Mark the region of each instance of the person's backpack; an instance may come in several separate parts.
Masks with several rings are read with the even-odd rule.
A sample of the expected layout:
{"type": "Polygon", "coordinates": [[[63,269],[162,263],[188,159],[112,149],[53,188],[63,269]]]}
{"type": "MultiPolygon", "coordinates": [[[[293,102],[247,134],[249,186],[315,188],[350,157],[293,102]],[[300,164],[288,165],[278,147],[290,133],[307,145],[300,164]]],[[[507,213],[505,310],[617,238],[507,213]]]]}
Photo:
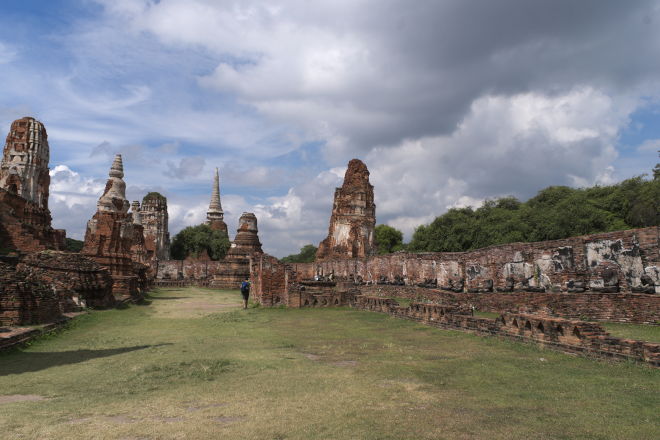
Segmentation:
{"type": "Polygon", "coordinates": [[[243,281],[241,285],[241,292],[244,293],[249,293],[249,291],[250,287],[249,282],[243,281]]]}

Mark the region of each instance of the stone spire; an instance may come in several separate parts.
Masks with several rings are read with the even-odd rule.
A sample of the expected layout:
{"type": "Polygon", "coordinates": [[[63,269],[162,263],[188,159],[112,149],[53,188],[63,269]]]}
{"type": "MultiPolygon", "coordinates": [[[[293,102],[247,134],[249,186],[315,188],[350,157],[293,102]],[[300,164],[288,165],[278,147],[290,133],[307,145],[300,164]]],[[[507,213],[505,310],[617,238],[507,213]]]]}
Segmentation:
{"type": "Polygon", "coordinates": [[[219,230],[227,233],[227,226],[224,220],[224,213],[221,206],[219,184],[219,175],[218,168],[216,168],[215,173],[211,199],[207,213],[207,224],[214,230],[219,230]]]}
{"type": "Polygon", "coordinates": [[[327,238],[320,243],[316,256],[317,260],[337,258],[361,258],[374,254],[374,231],[376,222],[373,186],[369,183],[369,172],[366,165],[358,159],[354,159],[349,162],[342,187],[335,190],[334,201],[327,238]]]}
{"type": "Polygon", "coordinates": [[[26,200],[35,204],[40,208],[48,209],[48,200],[50,179],[48,166],[49,160],[49,147],[46,129],[42,123],[31,117],[24,117],[13,122],[7,137],[0,166],[0,187],[26,200]]]}
{"type": "Polygon", "coordinates": [[[120,154],[116,154],[113,163],[109,172],[109,178],[106,184],[105,191],[97,203],[97,207],[98,211],[109,212],[116,212],[127,213],[129,209],[130,204],[125,195],[126,184],[123,180],[124,175],[122,158],[120,154]]]}
{"type": "Polygon", "coordinates": [[[218,218],[222,219],[224,214],[221,206],[219,186],[219,175],[218,168],[216,168],[215,173],[211,199],[209,207],[208,213],[218,214],[221,216],[218,218]]]}

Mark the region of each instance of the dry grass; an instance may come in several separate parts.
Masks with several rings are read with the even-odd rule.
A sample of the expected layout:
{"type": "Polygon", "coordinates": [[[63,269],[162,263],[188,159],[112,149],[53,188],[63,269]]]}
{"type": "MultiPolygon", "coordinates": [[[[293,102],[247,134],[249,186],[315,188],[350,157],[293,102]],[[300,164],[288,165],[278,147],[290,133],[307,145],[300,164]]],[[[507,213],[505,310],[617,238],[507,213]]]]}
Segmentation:
{"type": "Polygon", "coordinates": [[[42,340],[24,351],[0,356],[0,395],[43,395],[47,400],[6,403],[0,406],[0,431],[3,439],[200,439],[217,438],[240,439],[534,439],[660,438],[660,371],[632,363],[607,363],[568,356],[527,345],[430,328],[380,314],[344,309],[287,310],[255,308],[240,311],[240,293],[189,289],[158,291],[149,305],[132,307],[126,310],[97,312],[78,319],[74,327],[56,337],[42,340]]]}

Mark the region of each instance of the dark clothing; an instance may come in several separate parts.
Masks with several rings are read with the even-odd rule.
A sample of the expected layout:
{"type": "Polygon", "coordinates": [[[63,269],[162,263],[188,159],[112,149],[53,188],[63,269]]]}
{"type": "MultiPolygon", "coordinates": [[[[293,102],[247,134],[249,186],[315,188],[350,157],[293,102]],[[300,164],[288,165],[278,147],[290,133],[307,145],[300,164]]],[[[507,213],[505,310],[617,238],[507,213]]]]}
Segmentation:
{"type": "Polygon", "coordinates": [[[246,281],[243,281],[241,285],[241,293],[243,297],[244,300],[247,300],[249,297],[250,283],[246,281]]]}

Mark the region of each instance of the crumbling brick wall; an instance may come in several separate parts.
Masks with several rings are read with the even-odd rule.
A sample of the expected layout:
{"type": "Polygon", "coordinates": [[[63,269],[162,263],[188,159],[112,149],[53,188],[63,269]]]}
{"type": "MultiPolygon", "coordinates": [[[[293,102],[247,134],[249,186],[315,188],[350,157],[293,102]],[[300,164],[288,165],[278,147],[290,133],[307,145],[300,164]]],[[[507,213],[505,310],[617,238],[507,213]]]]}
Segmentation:
{"type": "Polygon", "coordinates": [[[112,280],[110,273],[93,260],[76,253],[49,251],[26,254],[20,258],[17,268],[27,279],[36,280],[58,294],[61,312],[72,311],[80,306],[95,307],[112,307],[115,302],[112,292],[112,280]]]}
{"type": "MultiPolygon", "coordinates": [[[[582,236],[560,240],[531,243],[517,243],[495,246],[468,252],[452,253],[407,253],[403,252],[360,259],[337,258],[313,263],[314,273],[348,279],[352,277],[363,282],[390,284],[421,285],[440,288],[447,291],[476,293],[520,291],[537,292],[608,292],[660,293],[660,227],[645,228],[582,236]]],[[[309,277],[309,266],[298,272],[309,277]]]]}
{"type": "Polygon", "coordinates": [[[276,258],[266,254],[255,256],[251,266],[251,274],[250,278],[252,282],[251,292],[253,299],[263,305],[270,306],[282,304],[289,305],[289,281],[292,277],[292,270],[290,266],[281,262],[276,258]]]}
{"type": "Polygon", "coordinates": [[[534,342],[560,351],[590,356],[643,361],[655,367],[660,367],[660,344],[612,337],[599,325],[595,323],[537,315],[517,313],[504,313],[498,319],[483,318],[472,316],[463,308],[436,304],[412,303],[407,307],[402,307],[393,299],[362,295],[357,297],[354,307],[363,310],[386,313],[398,318],[413,320],[424,324],[442,328],[465,330],[482,334],[495,335],[513,339],[534,342]]]}
{"type": "Polygon", "coordinates": [[[155,285],[164,287],[180,285],[191,285],[221,289],[238,289],[242,281],[250,276],[250,257],[236,257],[216,261],[210,260],[177,260],[159,261],[155,285]]]}
{"type": "Polygon", "coordinates": [[[17,268],[18,258],[12,260],[5,257],[0,260],[0,325],[21,325],[36,324],[53,321],[61,315],[59,295],[38,277],[34,278],[17,268]]]}
{"type": "Polygon", "coordinates": [[[473,306],[480,311],[500,313],[511,312],[541,313],[568,318],[604,321],[654,324],[660,323],[660,295],[621,293],[539,293],[535,292],[487,293],[464,293],[444,292],[437,289],[422,288],[417,286],[365,285],[358,287],[362,295],[390,298],[403,298],[456,307],[473,306]]]}
{"type": "Polygon", "coordinates": [[[33,203],[26,200],[17,195],[0,188],[0,249],[24,252],[34,252],[49,249],[57,250],[64,249],[65,231],[51,228],[51,217],[48,209],[42,208],[33,203]]]}

